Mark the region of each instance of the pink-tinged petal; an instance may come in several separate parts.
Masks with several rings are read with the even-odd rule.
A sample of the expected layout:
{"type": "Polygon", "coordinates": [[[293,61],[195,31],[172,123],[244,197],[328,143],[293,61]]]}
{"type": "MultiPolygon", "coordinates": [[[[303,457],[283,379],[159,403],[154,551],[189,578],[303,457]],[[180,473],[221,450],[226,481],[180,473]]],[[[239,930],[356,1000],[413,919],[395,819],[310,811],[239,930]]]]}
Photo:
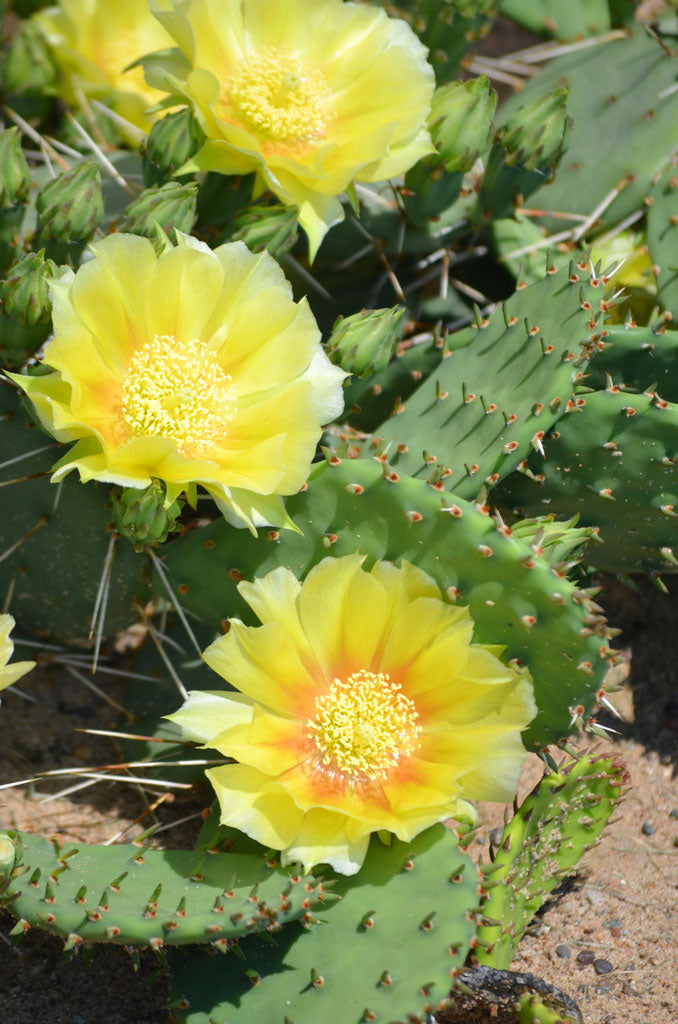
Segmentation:
{"type": "Polygon", "coordinates": [[[252,700],[243,694],[229,691],[189,691],[188,698],[178,711],[164,717],[178,725],[182,731],[183,738],[208,745],[225,729],[251,722],[254,706],[252,700]]]}
{"type": "Polygon", "coordinates": [[[247,627],[233,620],[230,632],[214,641],[204,652],[203,658],[211,668],[233,685],[263,706],[289,718],[306,720],[313,711],[315,697],[320,693],[320,688],[307,671],[290,636],[279,623],[269,623],[260,627],[247,627]]]}
{"type": "Polygon", "coordinates": [[[248,766],[235,764],[210,769],[205,772],[216,793],[221,809],[221,823],[239,829],[268,848],[282,850],[290,846],[300,831],[303,816],[294,803],[281,787],[269,781],[267,776],[248,766]]]}
{"type": "MultiPolygon", "coordinates": [[[[438,680],[442,671],[448,671],[448,679],[457,674],[464,664],[473,629],[473,624],[467,608],[458,608],[447,604],[439,599],[419,597],[393,616],[383,650],[380,667],[400,680],[409,696],[415,696],[427,681],[414,671],[418,659],[430,652],[431,648],[445,643],[452,657],[448,665],[435,673],[438,680]]],[[[429,664],[437,659],[429,657],[429,664]]]]}
{"type": "Polygon", "coordinates": [[[304,722],[298,719],[293,720],[269,713],[255,705],[254,713],[247,722],[238,723],[215,736],[210,744],[227,756],[252,767],[273,778],[295,766],[308,757],[309,745],[304,722]]]}
{"type": "Polygon", "coordinates": [[[307,873],[317,864],[329,864],[339,873],[349,875],[357,873],[363,864],[369,844],[369,832],[355,841],[347,836],[348,819],[343,815],[330,811],[316,808],[303,815],[301,827],[295,841],[283,852],[281,863],[285,865],[299,861],[307,873]]]}

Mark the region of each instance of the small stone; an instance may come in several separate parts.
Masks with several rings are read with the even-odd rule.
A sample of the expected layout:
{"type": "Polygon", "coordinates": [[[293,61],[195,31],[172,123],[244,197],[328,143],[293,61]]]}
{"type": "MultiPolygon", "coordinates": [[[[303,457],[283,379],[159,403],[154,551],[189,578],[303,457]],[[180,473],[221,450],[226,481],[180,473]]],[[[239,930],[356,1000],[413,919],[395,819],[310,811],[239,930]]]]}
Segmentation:
{"type": "MultiPolygon", "coordinates": [[[[608,994],[611,990],[611,986],[607,985],[600,985],[595,988],[596,993],[601,994],[608,994]]],[[[605,1020],[610,1020],[610,1018],[606,1016],[605,1020]]]]}
{"type": "Polygon", "coordinates": [[[490,842],[494,847],[498,847],[501,842],[503,834],[503,828],[494,828],[490,833],[490,842]]]}
{"type": "Polygon", "coordinates": [[[560,944],[555,948],[555,952],[558,957],[565,960],[569,960],[571,955],[570,948],[564,944],[560,944]]]}
{"type": "Polygon", "coordinates": [[[678,819],[678,807],[672,809],[669,813],[669,817],[673,819],[678,819]]]}
{"type": "Polygon", "coordinates": [[[605,901],[605,895],[598,889],[590,887],[585,887],[584,893],[591,906],[598,907],[602,905],[605,901]]]}
{"type": "Polygon", "coordinates": [[[611,918],[603,922],[603,927],[610,929],[618,929],[623,927],[623,923],[622,919],[615,918],[611,918]]]}
{"type": "Polygon", "coordinates": [[[589,949],[585,949],[580,952],[577,956],[576,961],[581,965],[590,965],[594,962],[595,958],[595,953],[589,949]]]}
{"type": "Polygon", "coordinates": [[[655,834],[657,830],[655,826],[651,822],[647,821],[643,823],[641,830],[644,835],[651,836],[655,834]]]}
{"type": "Polygon", "coordinates": [[[596,959],[593,963],[594,969],[597,974],[605,974],[610,973],[613,969],[612,964],[608,960],[604,959],[596,959]]]}

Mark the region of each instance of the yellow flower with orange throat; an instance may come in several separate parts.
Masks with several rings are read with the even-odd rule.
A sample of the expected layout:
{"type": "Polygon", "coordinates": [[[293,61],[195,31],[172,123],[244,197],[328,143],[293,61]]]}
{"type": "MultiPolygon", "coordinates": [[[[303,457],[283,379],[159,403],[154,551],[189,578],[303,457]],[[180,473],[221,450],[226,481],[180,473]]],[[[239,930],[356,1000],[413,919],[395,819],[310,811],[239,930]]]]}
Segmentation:
{"type": "Polygon", "coordinates": [[[308,235],[312,258],[327,230],[345,216],[339,197],[355,182],[378,182],[401,174],[434,149],[426,126],[434,87],[434,74],[426,59],[426,49],[404,20],[388,17],[382,8],[335,0],[156,0],[151,6],[182,52],[173,59],[155,58],[147,66],[148,81],[191,104],[208,141],[190,163],[191,168],[234,174],[256,173],[256,193],[268,188],[286,204],[299,206],[299,221],[308,235]]]}
{"type": "Polygon", "coordinates": [[[46,37],[61,75],[62,92],[69,103],[78,104],[78,92],[111,105],[113,110],[142,130],[149,131],[154,118],[145,111],[163,99],[163,94],[146,84],[142,67],[125,70],[146,53],[172,46],[172,40],[151,12],[149,5],[143,0],[60,0],[59,4],[38,12],[33,19],[46,37]]]}
{"type": "Polygon", "coordinates": [[[36,663],[32,661],[25,661],[8,664],[14,651],[14,646],[10,634],[15,624],[13,617],[8,614],[0,614],[0,691],[10,686],[32,669],[36,663]]]}
{"type": "Polygon", "coordinates": [[[44,362],[54,372],[35,375],[7,374],[28,394],[44,427],[61,442],[76,442],[52,469],[54,483],[76,469],[83,481],[98,480],[133,488],[145,488],[157,479],[165,482],[167,506],[185,490],[191,500],[199,483],[211,494],[225,517],[237,525],[290,525],[281,497],[297,492],[307,480],[322,426],[342,412],[344,372],[331,364],[320,344],[320,332],[305,299],[296,303],[281,269],[268,253],[253,255],[241,241],[212,249],[195,239],[178,233],[178,244],[157,255],[148,238],[116,233],[91,246],[94,257],[75,272],[65,267],[52,286],[54,338],[45,348],[44,362]]]}
{"type": "Polygon", "coordinates": [[[283,566],[259,580],[239,583],[240,592],[263,624],[251,628],[233,619],[231,629],[204,651],[204,661],[236,689],[232,691],[191,692],[184,706],[169,718],[180,725],[185,738],[203,743],[237,762],[206,771],[221,804],[221,822],[244,832],[269,848],[283,851],[282,863],[301,861],[306,870],[326,862],[342,873],[353,874],[361,868],[372,831],[390,831],[406,842],[430,825],[451,817],[475,819],[469,800],[509,801],[516,793],[519,772],[526,753],[519,736],[536,712],[530,678],[499,659],[500,648],[471,643],[474,626],[468,609],[446,603],[433,579],[414,565],[379,562],[366,572],[361,555],[323,559],[301,583],[283,566]]]}

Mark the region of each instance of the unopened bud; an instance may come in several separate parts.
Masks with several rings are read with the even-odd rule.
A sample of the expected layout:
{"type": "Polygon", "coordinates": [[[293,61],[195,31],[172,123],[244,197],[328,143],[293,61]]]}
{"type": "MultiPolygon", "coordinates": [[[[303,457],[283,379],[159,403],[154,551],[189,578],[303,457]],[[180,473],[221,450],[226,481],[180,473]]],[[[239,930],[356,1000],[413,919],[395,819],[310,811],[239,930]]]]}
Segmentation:
{"type": "Polygon", "coordinates": [[[80,163],[70,171],[47,183],[36,198],[37,220],[37,234],[41,241],[76,242],[86,242],[92,237],[104,214],[104,209],[99,168],[93,159],[80,163]]]}
{"type": "Polygon", "coordinates": [[[194,115],[187,107],[176,112],[169,114],[154,124],[145,143],[142,147],[144,182],[148,188],[174,176],[176,172],[190,157],[194,156],[204,141],[204,135],[194,115]]]}
{"type": "Polygon", "coordinates": [[[382,371],[388,365],[401,332],[401,326],[405,310],[404,306],[374,310],[365,310],[347,317],[339,317],[333,327],[327,346],[327,353],[332,362],[341,366],[344,370],[357,376],[364,376],[382,371]]]}
{"type": "Polygon", "coordinates": [[[250,208],[233,221],[230,240],[241,240],[254,252],[259,252],[265,249],[274,256],[279,256],[290,250],[298,238],[298,217],[296,209],[292,207],[286,207],[281,204],[268,205],[257,205],[250,208]]]}
{"type": "Polygon", "coordinates": [[[131,540],[139,551],[146,545],[157,546],[165,541],[169,533],[174,532],[181,528],[177,521],[183,506],[183,501],[178,499],[168,505],[164,485],[159,481],[154,481],[144,489],[129,488],[121,489],[115,488],[111,489],[111,501],[112,523],[117,532],[131,540]]]}
{"type": "Polygon", "coordinates": [[[5,313],[11,316],[23,326],[30,326],[47,323],[51,319],[52,307],[49,284],[59,267],[51,260],[44,260],[44,249],[37,253],[31,252],[11,266],[5,279],[0,282],[0,302],[5,313]]]}
{"type": "Polygon", "coordinates": [[[193,182],[182,184],[174,180],[159,187],[151,187],[142,192],[127,208],[118,226],[119,232],[125,232],[152,238],[156,235],[158,227],[168,234],[174,228],[189,235],[195,217],[198,186],[193,182]]]}
{"type": "Polygon", "coordinates": [[[36,23],[31,20],[26,20],[18,23],[8,48],[2,59],[0,77],[3,91],[7,94],[47,93],[51,92],[56,82],[56,70],[50,54],[48,45],[43,33],[36,23]]]}
{"type": "Polygon", "coordinates": [[[28,195],[31,181],[30,171],[24,155],[18,128],[12,127],[0,132],[0,209],[7,209],[25,201],[28,195]]]}
{"type": "Polygon", "coordinates": [[[479,154],[488,147],[492,130],[492,122],[497,98],[496,93],[490,90],[489,82],[485,75],[467,82],[456,81],[435,90],[429,122],[433,141],[444,160],[445,171],[467,173],[472,167],[479,154]]]}
{"type": "Polygon", "coordinates": [[[517,110],[500,131],[500,140],[506,152],[505,161],[508,166],[519,164],[529,170],[537,170],[549,174],[565,150],[567,136],[571,122],[566,113],[566,109],[569,92],[568,88],[561,88],[517,110]]]}

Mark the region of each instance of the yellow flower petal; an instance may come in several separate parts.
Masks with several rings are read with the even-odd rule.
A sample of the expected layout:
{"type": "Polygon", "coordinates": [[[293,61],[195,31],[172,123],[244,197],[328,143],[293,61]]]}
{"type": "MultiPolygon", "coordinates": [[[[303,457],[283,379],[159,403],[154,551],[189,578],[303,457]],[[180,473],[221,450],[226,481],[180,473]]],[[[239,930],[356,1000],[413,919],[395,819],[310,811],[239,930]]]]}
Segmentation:
{"type": "Polygon", "coordinates": [[[433,579],[405,562],[401,568],[379,562],[367,573],[360,555],[323,559],[300,585],[287,569],[279,568],[263,579],[241,584],[240,591],[264,624],[249,628],[238,622],[205,652],[205,660],[255,705],[250,721],[216,710],[213,728],[222,730],[211,742],[226,754],[237,759],[250,788],[246,798],[218,789],[223,821],[283,850],[283,860],[301,859],[306,868],[325,861],[348,873],[359,869],[370,832],[385,829],[408,841],[424,828],[450,817],[473,818],[468,799],[509,800],[514,793],[525,752],[520,735],[536,711],[530,678],[498,660],[497,648],[471,644],[473,625],[468,609],[445,603],[433,579]],[[283,845],[279,818],[293,806],[294,835],[283,845]],[[265,817],[270,807],[272,833],[258,817],[253,825],[253,806],[265,817]],[[257,784],[262,802],[254,803],[257,784]]]}
{"type": "Polygon", "coordinates": [[[16,662],[10,665],[7,664],[12,656],[14,648],[13,643],[10,638],[10,633],[16,622],[10,614],[0,614],[0,691],[5,689],[35,667],[35,661],[16,662]]]}
{"type": "Polygon", "coordinates": [[[266,253],[252,255],[243,243],[229,243],[212,252],[204,243],[183,234],[158,257],[148,239],[114,233],[91,247],[95,257],[76,272],[65,270],[53,284],[55,337],[46,348],[45,361],[58,372],[42,376],[12,376],[32,400],[43,425],[61,441],[79,441],[54,467],[54,481],[76,468],[83,481],[95,479],[132,487],[146,487],[153,478],[189,489],[201,484],[214,495],[230,520],[254,530],[265,522],[290,527],[280,497],[297,492],[307,479],[323,425],[336,417],[343,407],[343,371],[331,364],[320,344],[320,332],[305,300],[297,304],[278,264],[266,253]]]}
{"type": "Polygon", "coordinates": [[[222,824],[232,824],[237,821],[238,828],[268,848],[282,850],[290,846],[298,834],[301,827],[303,816],[282,788],[268,782],[267,776],[255,769],[242,765],[228,765],[206,770],[206,774],[214,788],[222,808],[222,824]]]}
{"type": "Polygon", "coordinates": [[[250,698],[241,693],[225,691],[189,691],[188,698],[178,711],[164,717],[180,726],[183,738],[210,746],[223,728],[222,722],[225,718],[234,726],[251,722],[254,705],[250,698]]]}
{"type": "Polygon", "coordinates": [[[336,0],[185,0],[166,0],[154,6],[160,20],[190,60],[191,70],[166,79],[168,89],[183,96],[193,107],[208,140],[192,165],[227,174],[255,172],[284,203],[298,205],[300,222],[307,234],[312,258],[329,228],[344,217],[339,198],[353,181],[402,173],[433,148],[426,127],[434,85],[434,73],[426,61],[426,50],[403,19],[389,18],[382,9],[336,0]]]}

